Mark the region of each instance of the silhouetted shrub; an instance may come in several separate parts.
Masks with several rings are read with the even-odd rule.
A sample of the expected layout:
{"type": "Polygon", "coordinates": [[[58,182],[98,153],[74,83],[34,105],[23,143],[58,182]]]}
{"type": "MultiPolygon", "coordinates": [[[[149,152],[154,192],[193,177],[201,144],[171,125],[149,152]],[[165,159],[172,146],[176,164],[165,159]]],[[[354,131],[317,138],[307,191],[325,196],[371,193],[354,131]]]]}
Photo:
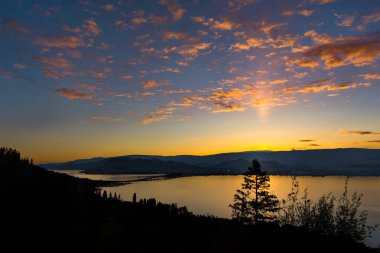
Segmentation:
{"type": "Polygon", "coordinates": [[[326,195],[321,196],[318,201],[314,202],[309,199],[307,189],[305,189],[304,194],[298,202],[299,186],[295,176],[292,181],[292,190],[288,195],[286,200],[283,200],[280,211],[279,220],[282,225],[291,225],[301,227],[309,231],[313,231],[325,235],[330,235],[344,237],[352,239],[356,241],[361,241],[370,236],[377,226],[370,226],[366,224],[368,215],[366,210],[360,211],[362,193],[354,192],[350,200],[348,196],[348,179],[346,180],[344,192],[338,200],[330,193],[326,195]]]}

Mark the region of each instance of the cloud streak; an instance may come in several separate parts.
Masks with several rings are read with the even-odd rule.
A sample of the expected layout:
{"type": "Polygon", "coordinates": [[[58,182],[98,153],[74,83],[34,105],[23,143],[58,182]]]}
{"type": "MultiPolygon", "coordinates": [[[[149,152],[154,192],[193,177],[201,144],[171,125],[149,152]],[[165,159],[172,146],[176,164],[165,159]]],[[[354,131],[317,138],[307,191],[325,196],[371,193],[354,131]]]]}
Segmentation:
{"type": "Polygon", "coordinates": [[[339,134],[344,135],[353,135],[360,136],[375,135],[379,135],[380,133],[380,132],[367,131],[363,130],[343,130],[339,132],[339,134]]]}
{"type": "Polygon", "coordinates": [[[21,34],[25,34],[29,33],[29,30],[24,26],[17,21],[17,20],[9,18],[5,18],[3,21],[4,25],[8,28],[20,33],[21,34]]]}
{"type": "Polygon", "coordinates": [[[71,36],[67,37],[61,36],[48,36],[44,37],[41,37],[37,38],[34,42],[39,45],[44,47],[48,47],[67,48],[65,47],[71,48],[75,48],[81,46],[83,43],[83,39],[79,37],[71,36]]]}
{"type": "Polygon", "coordinates": [[[142,82],[143,88],[146,89],[156,88],[164,85],[168,85],[170,83],[167,81],[161,81],[151,80],[147,80],[142,82]]]}
{"type": "Polygon", "coordinates": [[[92,95],[83,93],[76,89],[60,88],[58,89],[56,89],[56,91],[58,94],[59,95],[69,99],[72,100],[82,99],[87,100],[92,99],[93,97],[92,95]]]}

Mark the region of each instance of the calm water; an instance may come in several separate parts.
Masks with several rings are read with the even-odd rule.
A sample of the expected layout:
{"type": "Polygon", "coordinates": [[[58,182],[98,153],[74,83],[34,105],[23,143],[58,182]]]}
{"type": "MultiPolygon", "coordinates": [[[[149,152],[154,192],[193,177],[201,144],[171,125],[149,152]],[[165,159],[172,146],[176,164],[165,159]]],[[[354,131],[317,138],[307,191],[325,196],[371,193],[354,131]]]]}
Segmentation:
{"type": "MultiPolygon", "coordinates": [[[[144,198],[154,198],[164,203],[176,203],[180,206],[187,206],[189,210],[196,214],[208,214],[221,217],[230,218],[231,214],[231,209],[227,206],[233,202],[233,196],[243,181],[243,176],[196,176],[154,181],[143,181],[121,186],[111,187],[105,187],[104,190],[115,192],[120,195],[125,200],[132,201],[133,192],[137,194],[137,199],[144,198]]],[[[369,212],[368,224],[376,224],[380,223],[380,177],[353,177],[349,179],[349,194],[357,191],[363,194],[362,203],[362,207],[369,212]]],[[[331,192],[338,198],[343,192],[346,178],[342,177],[330,176],[332,177],[297,177],[300,187],[300,193],[307,187],[311,199],[316,200],[323,194],[331,192]]],[[[271,191],[278,196],[279,199],[284,199],[291,190],[291,177],[285,176],[271,176],[271,191]]],[[[380,230],[378,227],[373,237],[366,240],[367,244],[373,247],[380,246],[380,230]]],[[[97,175],[98,179],[109,180],[109,175],[97,175]]],[[[120,178],[125,177],[125,175],[120,175],[120,178]]],[[[119,175],[112,175],[113,178],[119,175]]]]}
{"type": "Polygon", "coordinates": [[[78,170],[64,170],[66,171],[60,170],[51,170],[55,172],[67,174],[78,178],[84,178],[94,180],[108,181],[121,182],[140,180],[141,180],[153,177],[163,176],[166,174],[116,174],[118,175],[112,174],[85,174],[80,172],[82,171],[78,170]]]}

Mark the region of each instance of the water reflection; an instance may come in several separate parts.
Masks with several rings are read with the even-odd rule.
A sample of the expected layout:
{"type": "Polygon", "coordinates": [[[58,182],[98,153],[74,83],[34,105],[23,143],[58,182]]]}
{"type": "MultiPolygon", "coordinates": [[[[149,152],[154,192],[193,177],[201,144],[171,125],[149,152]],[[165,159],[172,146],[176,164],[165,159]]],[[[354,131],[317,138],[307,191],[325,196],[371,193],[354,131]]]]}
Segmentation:
{"type": "MultiPolygon", "coordinates": [[[[144,198],[154,198],[164,203],[176,203],[180,206],[187,206],[190,211],[197,214],[206,214],[227,218],[231,218],[231,209],[227,206],[232,203],[235,192],[240,186],[243,181],[243,176],[197,176],[195,177],[187,177],[164,180],[146,181],[137,182],[130,184],[113,187],[105,187],[104,190],[121,195],[122,199],[131,201],[134,193],[137,193],[137,199],[144,198]]],[[[362,207],[369,211],[368,224],[376,224],[380,223],[380,184],[380,177],[353,177],[349,179],[348,187],[350,196],[355,190],[363,194],[362,203],[362,207]]],[[[301,195],[307,187],[310,199],[316,200],[321,196],[330,192],[338,198],[343,193],[346,177],[339,177],[335,176],[325,177],[297,177],[300,187],[301,195]]],[[[98,180],[121,181],[132,181],[158,175],[138,174],[114,175],[92,175],[79,173],[79,171],[65,171],[65,173],[70,174],[77,177],[98,180]]],[[[285,199],[291,190],[291,184],[292,178],[288,176],[271,176],[271,190],[280,199],[285,199]]],[[[367,239],[366,243],[372,247],[376,247],[380,245],[380,229],[378,228],[372,238],[367,239]]]]}
{"type": "MultiPolygon", "coordinates": [[[[127,185],[105,188],[105,190],[120,194],[123,199],[131,201],[133,193],[137,193],[137,199],[144,198],[155,198],[159,201],[167,203],[176,203],[181,206],[186,205],[189,210],[197,214],[209,214],[221,217],[231,218],[231,209],[227,206],[233,202],[233,196],[235,192],[240,186],[243,180],[243,176],[197,176],[195,177],[187,177],[168,180],[139,182],[127,185]]],[[[373,224],[380,223],[380,200],[378,196],[380,195],[380,177],[354,177],[349,179],[349,194],[351,195],[354,191],[358,191],[364,194],[362,201],[362,208],[369,210],[369,216],[368,223],[373,224]]],[[[322,195],[331,192],[338,198],[344,191],[345,177],[296,177],[300,185],[300,194],[307,187],[310,199],[315,200],[322,195]]],[[[284,199],[291,190],[291,182],[292,178],[288,176],[271,176],[271,191],[277,195],[279,199],[284,199]]],[[[380,245],[380,232],[378,228],[376,234],[365,242],[374,247],[380,245]]]]}

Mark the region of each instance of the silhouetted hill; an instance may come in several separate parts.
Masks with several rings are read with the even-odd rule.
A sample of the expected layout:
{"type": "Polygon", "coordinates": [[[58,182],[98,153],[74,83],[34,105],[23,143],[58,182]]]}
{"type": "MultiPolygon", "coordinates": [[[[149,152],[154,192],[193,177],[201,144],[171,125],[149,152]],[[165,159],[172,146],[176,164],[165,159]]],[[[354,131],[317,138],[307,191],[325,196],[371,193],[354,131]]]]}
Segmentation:
{"type": "Polygon", "coordinates": [[[178,208],[175,204],[170,205],[158,203],[153,199],[139,201],[135,203],[123,201],[98,190],[96,182],[47,171],[34,165],[29,160],[20,160],[17,151],[0,149],[0,222],[2,231],[1,246],[9,252],[27,251],[46,252],[166,252],[245,252],[254,250],[304,252],[306,248],[321,251],[373,252],[372,250],[359,243],[346,238],[322,236],[315,233],[307,232],[300,228],[288,226],[281,227],[274,223],[263,224],[258,226],[240,224],[232,220],[193,215],[184,208],[178,208]]]}
{"type": "Polygon", "coordinates": [[[206,169],[202,167],[197,166],[183,163],[179,162],[169,161],[163,161],[159,159],[155,158],[147,159],[134,159],[126,157],[115,157],[117,158],[104,159],[102,165],[98,164],[94,165],[92,164],[86,168],[86,173],[93,174],[109,173],[110,174],[133,173],[166,173],[170,170],[170,173],[179,174],[203,174],[207,173],[206,169]]]}
{"type": "Polygon", "coordinates": [[[64,169],[87,170],[92,170],[96,169],[99,173],[150,173],[156,170],[157,172],[169,174],[173,173],[190,174],[241,174],[244,167],[244,170],[253,158],[257,158],[261,163],[264,169],[272,174],[289,175],[337,175],[380,176],[380,150],[376,149],[323,149],[319,150],[270,151],[252,151],[201,156],[184,155],[174,156],[164,156],[132,155],[108,158],[83,159],[65,163],[41,164],[43,168],[59,170],[64,169]],[[116,171],[112,166],[115,166],[126,169],[116,171]],[[151,159],[158,159],[162,162],[152,162],[151,159]],[[163,162],[176,162],[177,164],[170,163],[166,164],[163,162]],[[150,166],[157,166],[155,169],[150,166]],[[113,161],[117,158],[117,162],[113,161]]]}

